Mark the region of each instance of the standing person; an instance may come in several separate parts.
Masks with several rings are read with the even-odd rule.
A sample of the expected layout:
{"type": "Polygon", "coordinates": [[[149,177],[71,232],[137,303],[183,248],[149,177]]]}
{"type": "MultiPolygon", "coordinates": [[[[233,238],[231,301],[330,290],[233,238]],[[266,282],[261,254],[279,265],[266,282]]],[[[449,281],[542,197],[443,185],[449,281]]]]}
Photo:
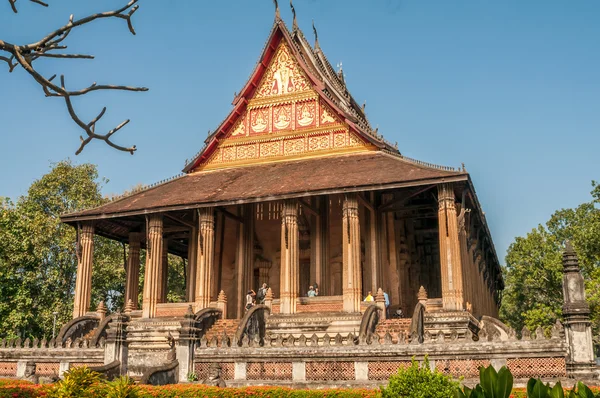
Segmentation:
{"type": "Polygon", "coordinates": [[[267,283],[263,283],[261,287],[262,288],[259,288],[256,298],[258,304],[264,304],[265,299],[268,288],[268,287],[267,283]]]}
{"type": "Polygon", "coordinates": [[[383,292],[385,303],[386,318],[388,318],[390,317],[389,310],[390,303],[389,299],[389,295],[385,291],[383,292]]]}
{"type": "Polygon", "coordinates": [[[246,303],[245,308],[247,312],[253,305],[254,307],[254,302],[256,294],[255,293],[253,290],[249,290],[246,296],[246,303]]]}
{"type": "Polygon", "coordinates": [[[370,291],[368,291],[368,295],[365,297],[364,301],[366,302],[370,302],[374,301],[374,299],[372,295],[372,292],[370,291]]]}
{"type": "Polygon", "coordinates": [[[309,286],[309,289],[307,295],[309,297],[315,297],[316,295],[316,293],[313,286],[311,286],[313,285],[309,286]]]}

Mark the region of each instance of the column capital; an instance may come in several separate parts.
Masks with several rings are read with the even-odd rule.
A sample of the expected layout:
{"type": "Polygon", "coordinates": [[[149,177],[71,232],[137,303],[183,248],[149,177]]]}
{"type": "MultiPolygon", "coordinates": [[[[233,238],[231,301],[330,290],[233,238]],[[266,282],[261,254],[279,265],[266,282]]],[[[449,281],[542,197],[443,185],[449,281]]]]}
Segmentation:
{"type": "Polygon", "coordinates": [[[205,224],[211,224],[211,226],[214,226],[214,207],[205,207],[203,208],[199,208],[198,211],[198,219],[200,227],[202,227],[204,223],[205,224]]]}
{"type": "Polygon", "coordinates": [[[452,184],[447,183],[443,183],[438,185],[438,202],[440,207],[451,205],[453,208],[455,205],[455,196],[452,184]]]}
{"type": "Polygon", "coordinates": [[[139,248],[142,238],[143,238],[143,234],[140,232],[130,232],[128,238],[128,242],[130,246],[138,246],[139,248]]]}

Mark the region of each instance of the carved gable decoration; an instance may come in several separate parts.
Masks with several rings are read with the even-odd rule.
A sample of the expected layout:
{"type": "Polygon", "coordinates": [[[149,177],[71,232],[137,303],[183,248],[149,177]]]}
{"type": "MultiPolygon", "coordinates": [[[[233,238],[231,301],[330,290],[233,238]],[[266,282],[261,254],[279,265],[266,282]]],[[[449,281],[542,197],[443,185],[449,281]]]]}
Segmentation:
{"type": "Polygon", "coordinates": [[[320,125],[324,126],[325,125],[337,124],[341,123],[341,122],[335,113],[329,106],[324,103],[324,101],[321,101],[321,107],[320,105],[321,110],[320,117],[320,125]]]}
{"type": "Polygon", "coordinates": [[[315,89],[305,73],[292,54],[286,42],[281,40],[268,66],[264,71],[253,97],[247,99],[247,104],[241,115],[228,128],[225,136],[209,156],[196,169],[228,167],[267,161],[275,161],[284,158],[295,158],[350,151],[370,150],[370,145],[356,135],[338,114],[315,89]]]}
{"type": "Polygon", "coordinates": [[[289,48],[282,40],[263,78],[256,93],[255,98],[261,98],[295,93],[312,89],[311,85],[291,54],[289,48]]]}

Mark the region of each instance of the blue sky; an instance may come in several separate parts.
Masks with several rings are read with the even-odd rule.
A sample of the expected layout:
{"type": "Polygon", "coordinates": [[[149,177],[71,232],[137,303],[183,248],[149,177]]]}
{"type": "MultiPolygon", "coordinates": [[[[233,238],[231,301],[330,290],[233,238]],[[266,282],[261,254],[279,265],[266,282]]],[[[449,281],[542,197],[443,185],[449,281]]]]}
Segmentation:
{"type": "MultiPolygon", "coordinates": [[[[466,163],[487,217],[501,262],[511,241],[546,220],[556,209],[574,206],[589,199],[590,180],[600,178],[600,1],[518,0],[489,1],[345,0],[295,0],[300,27],[312,41],[311,19],[318,28],[320,44],[333,65],[342,61],[348,87],[359,104],[366,100],[369,119],[389,141],[397,142],[403,155],[434,163],[455,166],[466,163]]],[[[134,19],[137,36],[130,35],[123,20],[98,22],[71,34],[67,41],[71,51],[95,54],[96,60],[46,60],[38,63],[38,69],[48,75],[65,73],[68,87],[83,87],[92,82],[149,86],[148,93],[103,92],[76,99],[75,106],[81,115],[89,120],[105,105],[109,108],[98,131],[107,131],[128,117],[133,121],[114,137],[117,143],[138,145],[135,156],[115,151],[98,141],[89,145],[80,156],[74,157],[81,131],[71,121],[61,99],[45,98],[40,88],[20,69],[10,74],[0,62],[0,196],[17,197],[25,193],[31,182],[49,170],[50,163],[70,157],[77,162],[98,163],[100,175],[110,180],[104,189],[105,194],[119,193],[139,183],[148,184],[180,173],[186,158],[192,157],[201,147],[208,131],[216,128],[230,110],[234,92],[239,91],[253,69],[272,25],[274,14],[271,0],[209,1],[176,0],[142,1],[134,19]]],[[[19,0],[20,14],[13,15],[6,0],[0,1],[0,38],[15,43],[34,41],[67,21],[72,12],[76,18],[95,11],[107,11],[124,4],[125,0],[86,1],[50,0],[47,9],[19,0]]],[[[291,27],[291,14],[287,1],[280,0],[282,16],[291,27]]]]}

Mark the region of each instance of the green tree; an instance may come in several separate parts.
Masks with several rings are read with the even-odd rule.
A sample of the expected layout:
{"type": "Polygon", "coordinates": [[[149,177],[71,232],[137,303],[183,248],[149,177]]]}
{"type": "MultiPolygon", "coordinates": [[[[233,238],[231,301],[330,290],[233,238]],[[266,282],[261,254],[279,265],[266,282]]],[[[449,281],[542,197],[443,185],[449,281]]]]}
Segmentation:
{"type": "Polygon", "coordinates": [[[562,209],[555,212],[545,226],[540,225],[524,237],[517,237],[508,250],[504,272],[506,287],[503,296],[500,318],[519,331],[526,325],[531,331],[539,326],[547,328],[562,316],[562,267],[561,256],[565,241],[570,240],[578,254],[579,261],[586,284],[586,292],[591,311],[592,326],[596,345],[600,345],[600,338],[598,334],[600,327],[600,208],[600,185],[593,180],[592,185],[591,200],[573,209],[562,209]]]}
{"type": "MultiPolygon", "coordinates": [[[[53,312],[58,312],[58,326],[64,323],[72,317],[73,296],[76,274],[76,230],[60,222],[59,215],[106,203],[99,190],[107,180],[99,179],[96,167],[90,164],[74,165],[68,160],[53,164],[50,172],[32,184],[27,194],[14,203],[6,198],[0,206],[0,294],[3,299],[0,303],[0,337],[48,337],[52,334],[53,312]]],[[[102,300],[112,309],[122,306],[125,273],[123,261],[123,246],[119,243],[95,236],[94,263],[92,278],[92,307],[102,300]]]]}

